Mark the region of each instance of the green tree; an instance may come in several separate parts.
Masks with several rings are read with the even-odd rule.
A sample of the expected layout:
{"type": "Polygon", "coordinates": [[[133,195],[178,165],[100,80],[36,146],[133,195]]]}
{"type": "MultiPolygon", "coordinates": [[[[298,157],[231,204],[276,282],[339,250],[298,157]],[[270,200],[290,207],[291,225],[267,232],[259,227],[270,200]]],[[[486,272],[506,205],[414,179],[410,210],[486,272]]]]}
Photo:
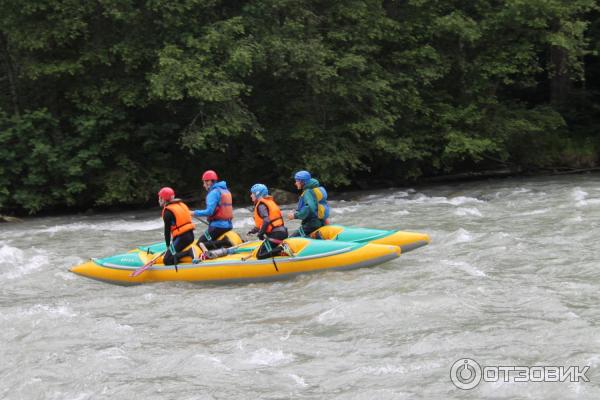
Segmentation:
{"type": "Polygon", "coordinates": [[[590,166],[598,163],[600,88],[598,52],[600,48],[600,11],[594,0],[485,0],[331,1],[315,0],[185,1],[150,0],[98,1],[50,0],[30,1],[0,0],[0,205],[0,209],[38,211],[58,208],[144,204],[152,201],[159,186],[169,184],[179,191],[197,186],[202,169],[217,169],[239,191],[258,180],[271,184],[289,186],[292,171],[307,168],[331,188],[402,182],[427,176],[504,166],[527,169],[562,166],[590,166]]]}

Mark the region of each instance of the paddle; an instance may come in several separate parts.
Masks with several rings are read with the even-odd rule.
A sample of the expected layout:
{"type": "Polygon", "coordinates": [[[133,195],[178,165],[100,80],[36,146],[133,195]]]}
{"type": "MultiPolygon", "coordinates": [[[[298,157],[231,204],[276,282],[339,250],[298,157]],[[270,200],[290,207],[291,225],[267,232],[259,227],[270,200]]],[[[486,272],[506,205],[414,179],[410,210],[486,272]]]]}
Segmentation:
{"type": "Polygon", "coordinates": [[[194,217],[201,222],[206,225],[210,225],[209,222],[208,222],[205,220],[198,217],[194,217]]]}
{"type": "Polygon", "coordinates": [[[158,259],[166,253],[166,251],[165,251],[161,253],[160,253],[153,258],[149,261],[143,266],[139,268],[132,272],[129,276],[132,277],[136,277],[148,269],[157,262],[158,259]]]}

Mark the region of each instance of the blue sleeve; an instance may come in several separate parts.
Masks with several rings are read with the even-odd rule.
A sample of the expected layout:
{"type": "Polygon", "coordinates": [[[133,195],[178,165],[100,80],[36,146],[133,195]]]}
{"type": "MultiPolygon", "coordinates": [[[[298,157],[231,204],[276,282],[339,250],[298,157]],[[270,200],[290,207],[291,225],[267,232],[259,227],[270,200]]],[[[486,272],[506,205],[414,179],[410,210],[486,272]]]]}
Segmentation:
{"type": "Polygon", "coordinates": [[[220,193],[217,189],[209,193],[206,198],[206,203],[207,207],[202,210],[195,210],[193,213],[195,217],[199,217],[212,216],[214,213],[220,199],[220,193]]]}

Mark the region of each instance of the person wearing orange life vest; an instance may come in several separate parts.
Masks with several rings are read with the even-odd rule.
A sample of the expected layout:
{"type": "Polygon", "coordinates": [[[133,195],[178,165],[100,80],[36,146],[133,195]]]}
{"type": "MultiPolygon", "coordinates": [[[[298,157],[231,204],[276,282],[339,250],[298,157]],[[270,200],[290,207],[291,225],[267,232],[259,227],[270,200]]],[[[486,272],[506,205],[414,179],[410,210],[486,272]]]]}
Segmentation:
{"type": "Polygon", "coordinates": [[[194,225],[191,217],[189,208],[180,200],[175,198],[175,193],[173,189],[169,187],[163,187],[158,193],[158,200],[159,204],[162,208],[162,218],[164,222],[164,235],[167,248],[164,257],[164,265],[172,265],[177,263],[177,254],[191,244],[194,240],[194,225]]]}
{"type": "Polygon", "coordinates": [[[284,224],[283,216],[279,207],[273,199],[268,193],[268,188],[263,184],[257,183],[250,188],[251,198],[255,205],[254,210],[254,217],[255,227],[247,234],[257,234],[259,239],[264,241],[257,253],[257,259],[262,259],[277,256],[282,252],[281,242],[288,237],[288,232],[284,224]]]}
{"type": "Polygon", "coordinates": [[[218,181],[218,177],[215,171],[211,170],[207,170],[202,174],[203,187],[207,190],[206,203],[206,208],[202,210],[195,210],[190,214],[196,217],[207,217],[209,224],[208,228],[198,240],[204,243],[208,249],[214,249],[224,247],[230,247],[231,243],[227,239],[221,240],[216,239],[233,228],[232,220],[233,218],[232,195],[228,189],[225,181],[218,181]]]}

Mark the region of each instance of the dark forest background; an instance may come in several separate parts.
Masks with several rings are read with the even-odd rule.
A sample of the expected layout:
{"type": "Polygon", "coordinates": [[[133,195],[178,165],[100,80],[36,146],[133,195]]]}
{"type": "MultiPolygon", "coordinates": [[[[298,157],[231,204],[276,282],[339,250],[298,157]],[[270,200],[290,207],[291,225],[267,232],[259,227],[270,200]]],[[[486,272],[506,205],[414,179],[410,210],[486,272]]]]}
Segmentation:
{"type": "Polygon", "coordinates": [[[200,189],[200,173],[213,168],[239,192],[256,182],[292,189],[292,171],[307,168],[329,188],[338,189],[402,184],[455,173],[503,169],[523,172],[597,167],[600,150],[600,8],[596,0],[361,0],[225,0],[95,0],[0,0],[0,211],[15,213],[155,204],[157,189],[168,184],[180,192],[200,189]]]}

